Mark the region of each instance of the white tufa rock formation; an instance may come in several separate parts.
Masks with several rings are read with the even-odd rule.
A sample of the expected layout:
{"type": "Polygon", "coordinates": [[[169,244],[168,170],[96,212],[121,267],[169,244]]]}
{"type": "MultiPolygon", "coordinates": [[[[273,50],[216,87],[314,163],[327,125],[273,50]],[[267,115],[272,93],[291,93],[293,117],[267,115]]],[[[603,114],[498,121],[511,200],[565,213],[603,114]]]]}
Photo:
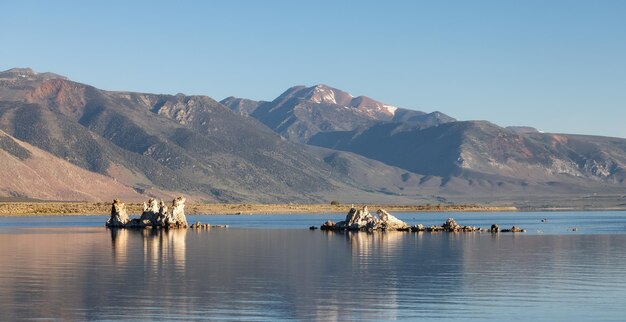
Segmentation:
{"type": "Polygon", "coordinates": [[[106,227],[129,228],[187,228],[188,224],[184,211],[185,201],[187,200],[183,197],[178,197],[173,200],[171,213],[168,212],[168,208],[164,202],[152,198],[146,203],[144,202],[142,215],[137,219],[130,220],[126,212],[125,204],[115,199],[112,206],[111,216],[106,223],[106,227]]]}
{"type": "Polygon", "coordinates": [[[172,207],[172,217],[174,221],[175,224],[180,226],[187,227],[188,223],[184,212],[184,208],[186,199],[185,198],[181,196],[173,200],[172,207]]]}
{"type": "Polygon", "coordinates": [[[379,209],[376,215],[372,215],[366,206],[361,209],[351,208],[344,221],[341,221],[336,224],[330,221],[321,226],[323,230],[407,230],[411,227],[406,223],[393,216],[383,209],[379,209]]]}
{"type": "Polygon", "coordinates": [[[111,214],[110,218],[106,221],[106,226],[111,227],[125,227],[130,220],[126,210],[125,204],[119,200],[115,199],[112,204],[111,214]]]}
{"type": "Polygon", "coordinates": [[[377,210],[377,214],[380,220],[379,223],[383,229],[392,230],[404,230],[409,228],[409,225],[405,222],[400,220],[383,209],[377,210]]]}

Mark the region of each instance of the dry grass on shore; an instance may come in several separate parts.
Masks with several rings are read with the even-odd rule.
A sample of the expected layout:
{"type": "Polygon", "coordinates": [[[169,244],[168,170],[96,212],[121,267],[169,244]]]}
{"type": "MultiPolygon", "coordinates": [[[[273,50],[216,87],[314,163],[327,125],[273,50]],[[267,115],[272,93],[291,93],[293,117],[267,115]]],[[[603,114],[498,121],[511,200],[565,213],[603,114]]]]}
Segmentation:
{"type": "MultiPolygon", "coordinates": [[[[346,213],[352,205],[341,204],[337,205],[325,204],[214,204],[188,203],[185,210],[187,214],[254,214],[329,213],[346,213]]],[[[0,202],[0,216],[41,216],[64,215],[110,215],[111,203],[67,202],[0,202]]],[[[383,208],[391,212],[433,212],[437,211],[446,212],[475,211],[516,211],[516,207],[488,207],[477,205],[368,205],[370,209],[383,208]]],[[[135,203],[127,203],[128,214],[140,214],[143,208],[143,204],[135,203]]]]}

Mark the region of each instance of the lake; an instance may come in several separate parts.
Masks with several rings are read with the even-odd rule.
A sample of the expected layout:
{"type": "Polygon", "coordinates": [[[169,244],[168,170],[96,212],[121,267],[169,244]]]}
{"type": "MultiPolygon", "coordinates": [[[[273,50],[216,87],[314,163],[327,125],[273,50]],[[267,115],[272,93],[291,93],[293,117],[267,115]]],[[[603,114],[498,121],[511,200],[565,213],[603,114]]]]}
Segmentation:
{"type": "Polygon", "coordinates": [[[104,228],[105,216],[0,218],[0,320],[266,320],[444,320],[623,321],[626,315],[626,212],[545,212],[540,213],[399,213],[393,214],[411,224],[441,224],[447,217],[454,217],[460,224],[488,227],[494,222],[505,228],[515,225],[528,229],[526,233],[416,233],[404,232],[348,233],[309,231],[307,226],[320,226],[326,219],[343,220],[342,214],[295,215],[188,216],[189,221],[229,225],[228,229],[155,231],[149,230],[111,230],[104,228]]]}

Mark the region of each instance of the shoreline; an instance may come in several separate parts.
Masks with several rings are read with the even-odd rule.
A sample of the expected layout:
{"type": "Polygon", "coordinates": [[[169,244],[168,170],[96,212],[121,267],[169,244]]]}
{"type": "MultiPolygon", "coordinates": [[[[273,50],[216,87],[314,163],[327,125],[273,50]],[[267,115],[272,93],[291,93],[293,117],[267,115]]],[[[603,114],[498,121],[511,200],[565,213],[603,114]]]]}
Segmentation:
{"type": "MultiPolygon", "coordinates": [[[[348,213],[351,205],[347,204],[332,205],[328,204],[213,204],[191,203],[185,207],[185,212],[190,215],[251,215],[284,214],[348,213]]],[[[88,215],[99,216],[109,215],[111,210],[111,203],[78,202],[15,201],[17,202],[0,202],[0,217],[66,216],[84,216],[88,215]]],[[[574,211],[626,211],[626,207],[540,207],[490,206],[475,204],[437,205],[402,205],[380,204],[367,204],[370,209],[377,209],[382,208],[390,212],[551,212],[574,211]]],[[[140,215],[143,210],[143,203],[126,203],[129,214],[140,215]]],[[[362,207],[366,204],[355,204],[356,207],[362,207]]]]}
{"type": "MultiPolygon", "coordinates": [[[[345,213],[351,208],[350,204],[333,205],[329,204],[207,204],[191,203],[186,206],[185,212],[189,215],[248,215],[271,214],[303,214],[326,213],[345,213]]],[[[17,216],[21,217],[32,216],[70,216],[93,215],[109,215],[111,210],[111,203],[77,202],[0,202],[0,217],[17,216]]],[[[383,208],[391,212],[513,212],[520,210],[514,206],[485,206],[472,204],[460,205],[387,205],[367,204],[370,209],[383,208]]],[[[143,203],[126,203],[129,214],[141,214],[143,210],[143,203]]],[[[366,204],[354,204],[359,207],[366,204]]]]}

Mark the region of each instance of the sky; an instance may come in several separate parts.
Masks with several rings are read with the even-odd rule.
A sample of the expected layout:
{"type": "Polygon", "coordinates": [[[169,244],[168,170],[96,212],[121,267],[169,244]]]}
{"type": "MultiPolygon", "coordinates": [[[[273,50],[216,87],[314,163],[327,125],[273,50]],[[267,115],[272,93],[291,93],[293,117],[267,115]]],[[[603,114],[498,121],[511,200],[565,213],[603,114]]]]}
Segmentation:
{"type": "Polygon", "coordinates": [[[525,125],[552,132],[626,137],[626,1],[597,0],[583,1],[536,0],[450,1],[272,1],[58,1],[0,1],[0,70],[28,66],[39,72],[53,72],[102,89],[171,94],[180,93],[209,96],[218,100],[231,96],[270,101],[291,86],[325,84],[347,91],[356,96],[364,95],[395,106],[429,112],[437,110],[461,120],[487,120],[502,126],[525,125]]]}

